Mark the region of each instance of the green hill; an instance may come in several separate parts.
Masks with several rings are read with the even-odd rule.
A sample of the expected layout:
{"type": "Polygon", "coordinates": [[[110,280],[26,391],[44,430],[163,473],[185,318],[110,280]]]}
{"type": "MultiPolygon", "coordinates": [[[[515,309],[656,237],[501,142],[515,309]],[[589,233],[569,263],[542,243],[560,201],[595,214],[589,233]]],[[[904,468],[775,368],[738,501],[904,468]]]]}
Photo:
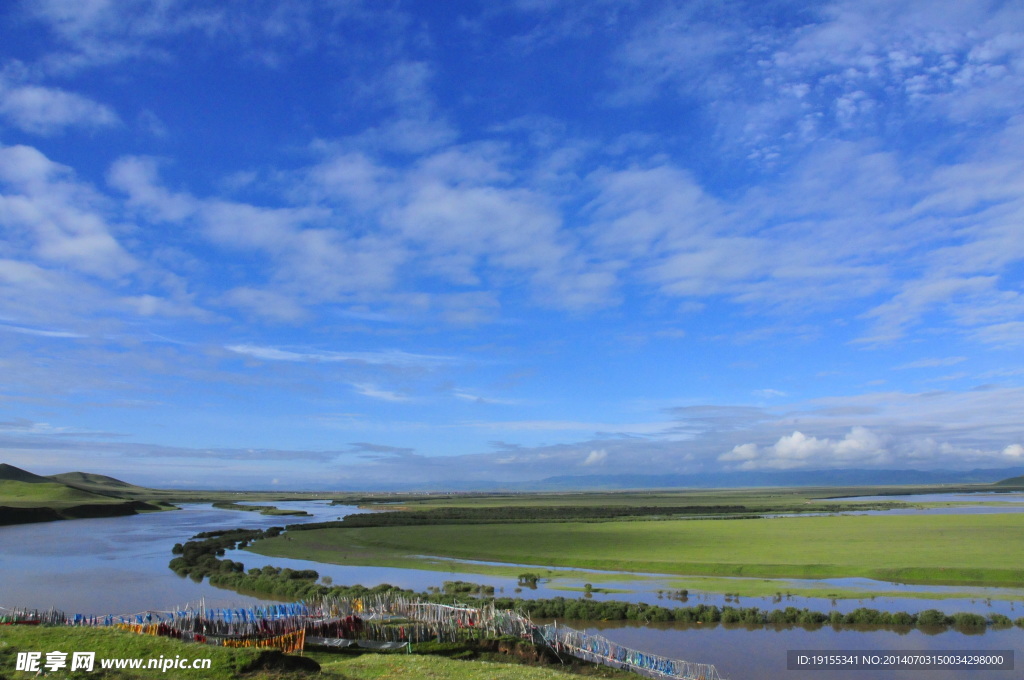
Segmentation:
{"type": "Polygon", "coordinates": [[[104,496],[56,482],[48,482],[38,483],[9,480],[0,480],[0,504],[28,506],[47,505],[58,503],[93,503],[118,502],[123,499],[104,496]]]}
{"type": "Polygon", "coordinates": [[[48,476],[48,480],[55,481],[77,489],[107,495],[114,495],[120,497],[129,497],[140,492],[145,492],[150,490],[115,478],[98,474],[77,471],[48,476]]]}
{"type": "MultiPolygon", "coordinates": [[[[38,475],[8,464],[0,464],[0,504],[23,507],[66,505],[89,503],[106,503],[125,500],[117,497],[112,498],[109,494],[97,493],[90,489],[68,484],[58,479],[38,475]]],[[[83,473],[70,473],[74,475],[83,475],[83,473]]]]}
{"type": "Polygon", "coordinates": [[[163,503],[152,504],[133,497],[133,492],[147,490],[107,476],[79,472],[43,477],[8,464],[0,463],[0,526],[6,525],[92,517],[112,517],[164,510],[173,507],[163,503]]]}
{"type": "Polygon", "coordinates": [[[0,481],[11,481],[27,483],[44,483],[42,484],[54,483],[52,479],[35,474],[14,466],[4,463],[0,463],[0,481]]]}
{"type": "Polygon", "coordinates": [[[1024,487],[1024,476],[1018,476],[1013,478],[1005,479],[995,483],[994,486],[1022,487],[1024,487]]]}

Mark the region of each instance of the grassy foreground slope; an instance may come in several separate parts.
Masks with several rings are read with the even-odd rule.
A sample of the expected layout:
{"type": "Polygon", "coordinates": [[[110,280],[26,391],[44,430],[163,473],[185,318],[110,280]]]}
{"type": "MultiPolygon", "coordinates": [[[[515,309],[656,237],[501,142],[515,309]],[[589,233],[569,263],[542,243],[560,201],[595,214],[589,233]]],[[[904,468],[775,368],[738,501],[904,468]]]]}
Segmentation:
{"type": "MultiPolygon", "coordinates": [[[[168,638],[139,635],[111,629],[4,626],[0,628],[0,678],[18,680],[36,677],[35,673],[15,671],[18,652],[42,652],[44,662],[47,652],[62,651],[70,660],[72,652],[96,652],[95,671],[70,673],[65,670],[55,673],[57,677],[77,677],[95,680],[135,680],[163,678],[206,680],[279,680],[283,678],[328,678],[332,680],[493,680],[570,680],[581,676],[550,668],[532,667],[510,663],[461,660],[415,654],[352,654],[309,651],[302,658],[269,650],[233,649],[182,642],[168,638]],[[156,669],[122,670],[102,670],[100,659],[161,659],[210,659],[209,669],[174,668],[166,672],[156,669]]],[[[615,678],[633,677],[621,671],[595,668],[588,675],[615,678]]]]}
{"type": "Polygon", "coordinates": [[[1024,586],[1024,514],[1019,514],[960,515],[837,516],[716,521],[635,521],[481,524],[383,527],[297,531],[255,543],[250,549],[265,555],[300,558],[333,563],[424,567],[424,555],[521,564],[686,575],[809,578],[864,577],[896,582],[962,585],[1024,586]]]}
{"type": "MultiPolygon", "coordinates": [[[[323,663],[322,667],[325,674],[336,673],[354,680],[567,680],[580,679],[579,675],[541,667],[533,667],[516,664],[457,660],[434,656],[365,654],[360,656],[323,663]]],[[[640,678],[621,672],[601,673],[600,677],[619,677],[640,678]]]]}

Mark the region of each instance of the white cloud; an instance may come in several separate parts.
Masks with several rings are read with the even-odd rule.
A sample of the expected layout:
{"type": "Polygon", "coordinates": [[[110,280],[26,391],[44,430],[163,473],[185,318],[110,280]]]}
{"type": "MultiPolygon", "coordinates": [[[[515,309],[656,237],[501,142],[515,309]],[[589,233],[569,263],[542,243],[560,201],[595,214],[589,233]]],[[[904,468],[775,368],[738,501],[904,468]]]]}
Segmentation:
{"type": "Polygon", "coordinates": [[[740,470],[771,469],[794,469],[798,468],[813,469],[836,467],[874,466],[891,460],[882,438],[864,427],[854,426],[842,440],[820,439],[797,431],[779,438],[775,444],[762,448],[753,442],[735,446],[731,451],[718,456],[718,460],[727,464],[740,463],[735,467],[740,470]]]}
{"type": "Polygon", "coordinates": [[[61,132],[70,127],[97,128],[111,127],[119,124],[119,118],[111,108],[83,96],[56,88],[33,85],[16,85],[0,79],[0,114],[16,127],[26,132],[42,135],[51,135],[61,132]]]}
{"type": "Polygon", "coordinates": [[[693,5],[669,7],[633,28],[618,56],[621,84],[615,100],[628,105],[661,94],[701,103],[708,118],[717,122],[723,139],[734,140],[751,151],[751,157],[774,162],[787,151],[829,136],[884,136],[913,120],[928,125],[937,118],[974,125],[978,120],[996,119],[1017,113],[1024,88],[1024,74],[1019,67],[1024,41],[1013,27],[1021,25],[1022,10],[1012,2],[995,8],[988,2],[948,0],[942,2],[837,0],[807,9],[798,23],[770,16],[774,8],[755,13],[693,5]]]}
{"type": "Polygon", "coordinates": [[[411,400],[408,396],[380,388],[375,385],[367,383],[352,383],[352,387],[360,394],[371,398],[391,402],[406,402],[411,400]]]}
{"type": "Polygon", "coordinates": [[[581,464],[583,466],[601,465],[607,460],[608,454],[606,450],[602,449],[598,450],[592,450],[581,464]]]}
{"type": "Polygon", "coordinates": [[[766,388],[764,389],[760,389],[753,392],[754,395],[763,398],[775,398],[787,396],[786,392],[771,388],[766,388]]]}
{"type": "Polygon", "coordinates": [[[17,247],[20,254],[30,253],[48,263],[66,265],[84,273],[104,278],[115,277],[136,269],[138,263],[120,244],[106,215],[106,200],[90,187],[77,181],[71,169],[51,161],[34,148],[25,146],[0,147],[0,223],[7,234],[8,248],[17,247]]]}
{"type": "Polygon", "coordinates": [[[1008,458],[1017,459],[1024,459],[1024,447],[1020,444],[1013,444],[1008,446],[1002,451],[1002,455],[1008,458]]]}
{"type": "Polygon", "coordinates": [[[158,161],[152,158],[140,157],[121,157],[113,163],[107,175],[107,181],[113,187],[127,194],[127,205],[144,211],[152,219],[167,222],[180,222],[192,217],[200,209],[200,202],[187,194],[170,192],[159,185],[158,170],[158,161]]]}
{"type": "MultiPolygon", "coordinates": [[[[615,268],[587,256],[574,233],[566,229],[553,197],[529,187],[515,185],[502,154],[490,146],[446,149],[427,155],[410,168],[391,167],[363,153],[330,150],[328,159],[299,171],[289,192],[296,206],[272,207],[171,192],[160,184],[154,159],[122,158],[109,172],[110,185],[128,194],[128,205],[145,218],[173,223],[196,223],[211,242],[227,250],[258,252],[272,264],[266,280],[241,286],[224,301],[262,311],[250,291],[260,290],[296,307],[306,308],[327,303],[392,305],[399,313],[438,313],[454,323],[476,323],[491,317],[500,304],[500,294],[524,282],[533,293],[532,303],[553,308],[585,310],[617,303],[615,268]],[[426,293],[437,280],[450,285],[448,290],[426,293]]],[[[268,319],[294,319],[297,311],[278,304],[266,306],[268,319]]]]}
{"type": "Polygon", "coordinates": [[[62,0],[41,0],[26,4],[25,10],[28,16],[43,23],[60,38],[67,51],[49,54],[44,62],[48,69],[64,73],[136,59],[172,59],[168,40],[185,35],[192,40],[205,40],[221,46],[230,45],[248,60],[274,67],[297,52],[302,52],[318,39],[320,26],[330,25],[340,17],[353,14],[346,3],[274,3],[250,2],[242,6],[210,6],[185,0],[126,0],[115,2],[104,0],[81,0],[69,3],[62,0]]]}

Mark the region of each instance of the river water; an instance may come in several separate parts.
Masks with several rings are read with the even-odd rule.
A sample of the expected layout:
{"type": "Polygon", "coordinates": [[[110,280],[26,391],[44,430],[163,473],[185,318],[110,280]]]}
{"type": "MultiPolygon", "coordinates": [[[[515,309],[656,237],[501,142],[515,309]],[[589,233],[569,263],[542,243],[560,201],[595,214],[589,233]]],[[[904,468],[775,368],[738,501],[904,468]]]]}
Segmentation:
{"type": "MultiPolygon", "coordinates": [[[[0,607],[55,607],[69,613],[122,615],[170,609],[202,600],[210,607],[234,607],[263,601],[176,576],[167,566],[174,542],[184,542],[198,532],[239,527],[260,528],[299,522],[332,520],[360,510],[349,506],[333,506],[325,501],[277,502],[276,507],[306,510],[310,517],[272,516],[214,508],[206,504],[187,504],[181,510],[126,517],[78,520],[0,527],[0,607]]],[[[988,680],[1021,680],[1024,672],[998,671],[786,671],[787,649],[893,651],[926,650],[941,651],[1018,649],[1020,668],[1024,669],[1024,633],[1018,628],[970,636],[950,630],[934,636],[915,630],[909,632],[783,629],[714,626],[694,627],[608,623],[599,632],[618,643],[665,656],[716,664],[723,676],[736,679],[805,678],[809,680],[855,678],[935,680],[941,678],[979,677],[988,680]]],[[[595,593],[592,597],[674,606],[705,604],[774,608],[791,606],[819,611],[850,611],[858,607],[913,612],[934,608],[947,612],[1003,613],[1013,618],[1024,616],[1024,590],[976,589],[974,597],[940,600],[897,597],[838,600],[792,596],[731,599],[719,594],[693,592],[683,601],[658,596],[670,577],[647,577],[640,581],[600,582],[600,587],[628,589],[625,593],[595,593]],[[988,599],[1000,595],[1014,599],[988,599]]],[[[420,591],[448,580],[464,580],[494,586],[498,595],[529,597],[580,596],[561,588],[583,584],[556,576],[518,594],[513,579],[460,572],[455,561],[450,572],[321,564],[238,551],[229,556],[250,568],[268,565],[316,570],[340,584],[373,586],[383,582],[420,591]]],[[[872,582],[865,579],[832,579],[834,586],[895,590],[894,584],[872,582]]],[[[579,623],[573,627],[594,629],[592,623],[579,623]]],[[[795,585],[821,583],[793,581],[795,585]]]]}

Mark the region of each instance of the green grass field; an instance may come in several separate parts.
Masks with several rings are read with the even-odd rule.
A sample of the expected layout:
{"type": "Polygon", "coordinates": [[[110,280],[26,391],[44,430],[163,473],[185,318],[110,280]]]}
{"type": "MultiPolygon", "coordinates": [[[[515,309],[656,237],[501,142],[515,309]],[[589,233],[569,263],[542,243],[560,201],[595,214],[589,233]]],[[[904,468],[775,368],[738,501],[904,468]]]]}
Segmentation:
{"type": "Polygon", "coordinates": [[[424,556],[591,569],[684,575],[772,578],[808,578],[865,577],[894,582],[963,585],[1024,586],[1024,514],[995,514],[991,515],[841,516],[749,520],[568,522],[562,523],[442,525],[298,531],[256,543],[253,549],[261,554],[347,564],[424,567],[424,556]]]}
{"type": "MultiPolygon", "coordinates": [[[[160,678],[207,680],[279,680],[283,678],[328,678],[334,680],[568,680],[581,677],[554,669],[490,661],[461,660],[416,654],[354,654],[309,650],[303,655],[321,665],[321,671],[305,671],[293,657],[245,649],[231,649],[177,641],[167,638],[138,635],[117,630],[63,627],[0,626],[0,678],[15,680],[34,678],[37,674],[15,670],[18,652],[42,652],[44,662],[47,652],[58,651],[67,653],[70,660],[72,652],[96,652],[96,664],[93,672],[62,670],[47,676],[99,680],[153,680],[160,678]],[[187,660],[210,659],[210,669],[173,669],[164,673],[160,669],[104,670],[100,668],[100,659],[160,659],[173,659],[179,657],[187,660]]],[[[609,669],[590,669],[589,675],[618,678],[638,677],[609,669]]]]}
{"type": "MultiPolygon", "coordinates": [[[[503,663],[456,660],[432,656],[408,655],[366,655],[327,662],[322,665],[325,674],[338,673],[353,680],[570,680],[581,676],[548,668],[503,663]]],[[[636,675],[629,675],[621,672],[614,675],[610,673],[606,676],[641,678],[636,675]]]]}

